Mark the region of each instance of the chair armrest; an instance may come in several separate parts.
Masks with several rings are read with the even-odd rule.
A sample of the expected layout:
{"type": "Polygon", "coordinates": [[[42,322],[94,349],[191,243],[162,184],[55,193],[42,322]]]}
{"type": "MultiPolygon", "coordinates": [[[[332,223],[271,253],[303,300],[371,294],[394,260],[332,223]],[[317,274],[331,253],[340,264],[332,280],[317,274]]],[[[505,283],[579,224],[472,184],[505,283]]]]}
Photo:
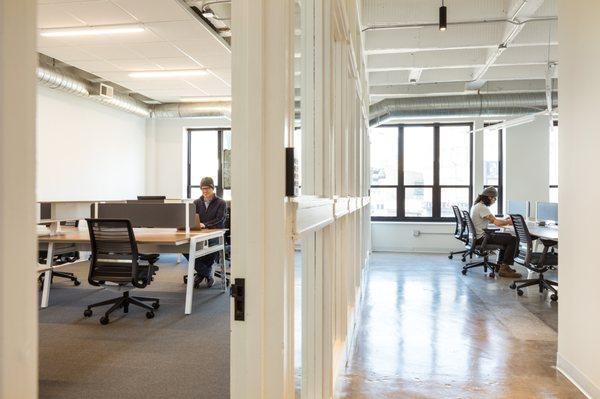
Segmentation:
{"type": "Polygon", "coordinates": [[[558,243],[557,241],[546,239],[540,238],[539,240],[541,241],[545,248],[546,247],[552,247],[557,245],[558,243]]]}

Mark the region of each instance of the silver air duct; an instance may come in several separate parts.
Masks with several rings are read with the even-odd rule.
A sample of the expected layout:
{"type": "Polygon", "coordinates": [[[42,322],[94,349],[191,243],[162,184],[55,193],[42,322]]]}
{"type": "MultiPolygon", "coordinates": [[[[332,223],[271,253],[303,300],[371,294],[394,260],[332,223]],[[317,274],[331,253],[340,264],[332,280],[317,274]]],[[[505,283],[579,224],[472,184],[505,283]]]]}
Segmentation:
{"type": "Polygon", "coordinates": [[[90,94],[91,83],[81,78],[68,75],[64,72],[50,66],[40,64],[37,69],[37,73],[38,81],[48,87],[53,89],[57,89],[68,93],[92,99],[104,104],[144,117],[151,118],[174,118],[197,117],[221,117],[230,118],[231,108],[231,102],[219,102],[175,103],[157,105],[152,107],[127,95],[121,94],[115,92],[111,98],[93,95],[90,94]]]}
{"type": "MultiPolygon", "coordinates": [[[[496,117],[527,114],[547,110],[546,94],[542,92],[528,93],[477,94],[471,95],[389,99],[373,104],[370,108],[370,126],[377,126],[393,119],[404,120],[427,118],[456,118],[467,117],[471,118],[482,117],[496,117]]],[[[556,92],[551,94],[553,107],[558,107],[558,96],[556,92]]]]}

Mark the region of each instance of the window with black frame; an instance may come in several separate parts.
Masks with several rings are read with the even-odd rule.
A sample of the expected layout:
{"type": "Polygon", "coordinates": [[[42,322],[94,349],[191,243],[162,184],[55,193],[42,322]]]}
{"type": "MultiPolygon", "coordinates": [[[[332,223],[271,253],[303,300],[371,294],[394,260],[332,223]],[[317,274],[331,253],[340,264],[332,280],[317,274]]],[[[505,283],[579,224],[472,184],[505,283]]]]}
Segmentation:
{"type": "Polygon", "coordinates": [[[370,130],[371,152],[371,215],[373,220],[401,221],[406,220],[435,221],[445,221],[453,219],[452,205],[457,205],[462,209],[468,209],[471,203],[472,193],[472,124],[428,124],[426,125],[387,125],[374,128],[370,130]]]}
{"type": "Polygon", "coordinates": [[[230,175],[231,155],[231,131],[228,129],[188,129],[187,134],[187,198],[197,198],[201,197],[200,181],[202,177],[209,176],[213,178],[217,195],[227,200],[231,199],[230,175]]]}
{"type": "Polygon", "coordinates": [[[490,207],[493,214],[498,215],[503,215],[503,129],[495,129],[492,124],[486,124],[483,133],[483,145],[484,149],[483,156],[484,167],[483,174],[483,188],[477,188],[480,190],[491,186],[496,188],[498,192],[498,198],[495,204],[490,207]]]}

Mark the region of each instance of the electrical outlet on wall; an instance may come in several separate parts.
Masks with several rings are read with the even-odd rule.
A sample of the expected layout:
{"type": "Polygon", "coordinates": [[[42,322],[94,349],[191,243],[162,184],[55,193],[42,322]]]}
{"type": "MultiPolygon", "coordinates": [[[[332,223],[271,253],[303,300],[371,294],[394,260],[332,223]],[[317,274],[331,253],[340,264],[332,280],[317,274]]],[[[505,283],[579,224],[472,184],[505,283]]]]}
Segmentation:
{"type": "Polygon", "coordinates": [[[415,237],[419,237],[421,233],[420,230],[413,230],[413,236],[415,237]]]}

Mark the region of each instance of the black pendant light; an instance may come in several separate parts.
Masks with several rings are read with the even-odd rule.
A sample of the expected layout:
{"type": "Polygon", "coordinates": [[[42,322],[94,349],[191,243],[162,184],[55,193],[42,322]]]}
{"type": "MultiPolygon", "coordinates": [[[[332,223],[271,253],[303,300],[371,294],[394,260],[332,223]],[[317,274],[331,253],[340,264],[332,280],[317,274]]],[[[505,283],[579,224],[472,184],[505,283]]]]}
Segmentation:
{"type": "Polygon", "coordinates": [[[445,5],[444,4],[444,0],[442,0],[442,5],[439,9],[439,30],[441,31],[445,31],[447,27],[447,9],[445,5]]]}

